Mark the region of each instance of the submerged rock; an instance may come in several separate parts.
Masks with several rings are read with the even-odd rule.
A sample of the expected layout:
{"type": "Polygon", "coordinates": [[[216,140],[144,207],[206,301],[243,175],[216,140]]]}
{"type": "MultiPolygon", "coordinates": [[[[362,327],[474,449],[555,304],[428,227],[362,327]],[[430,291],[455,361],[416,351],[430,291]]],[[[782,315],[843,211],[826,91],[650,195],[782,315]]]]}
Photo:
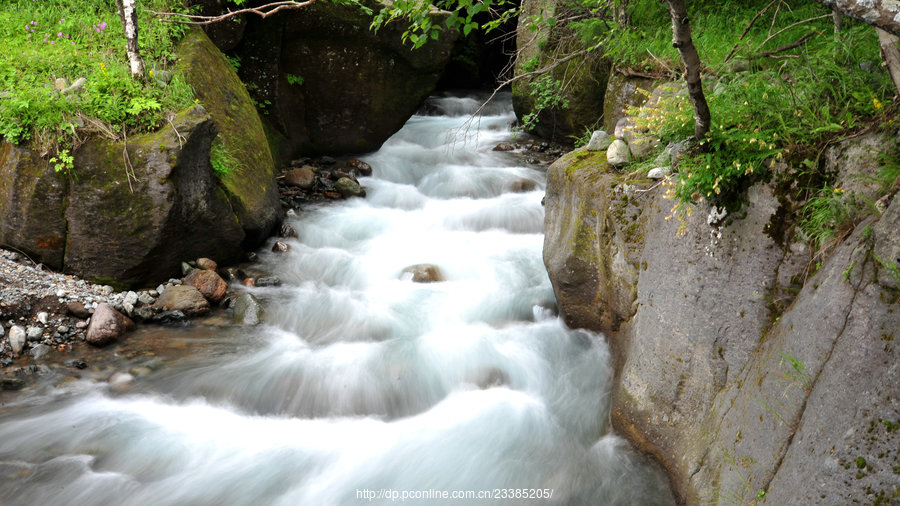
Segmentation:
{"type": "Polygon", "coordinates": [[[232,304],[234,321],[240,324],[247,325],[256,325],[262,322],[263,312],[262,306],[257,298],[251,294],[245,293],[235,298],[232,304]]]}
{"type": "Polygon", "coordinates": [[[417,264],[403,269],[401,276],[402,279],[409,279],[414,282],[419,283],[428,283],[445,281],[445,279],[440,269],[436,265],[430,264],[417,264]]]}

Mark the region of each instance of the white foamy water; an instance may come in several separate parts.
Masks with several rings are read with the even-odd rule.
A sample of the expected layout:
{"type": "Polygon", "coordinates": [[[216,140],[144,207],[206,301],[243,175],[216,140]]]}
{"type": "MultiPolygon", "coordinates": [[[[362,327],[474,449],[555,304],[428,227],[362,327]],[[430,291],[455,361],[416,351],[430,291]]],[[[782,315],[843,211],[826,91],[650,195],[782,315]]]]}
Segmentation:
{"type": "Polygon", "coordinates": [[[591,505],[672,504],[672,497],[658,475],[607,427],[611,371],[604,337],[567,328],[554,316],[555,299],[541,260],[544,173],[521,165],[514,155],[490,151],[496,143],[513,141],[507,125],[514,119],[508,98],[479,119],[466,123],[479,102],[468,98],[440,98],[430,108],[446,116],[415,116],[377,152],[364,158],[375,168],[373,176],[362,180],[369,197],[306,210],[291,222],[299,234],[285,255],[261,250],[263,267],[283,279],[282,287],[250,289],[267,304],[266,323],[256,327],[225,326],[170,330],[173,342],[194,339],[193,352],[166,360],[123,392],[103,381],[79,380],[23,394],[0,408],[0,504],[157,505],[340,505],[400,503],[400,493],[430,497],[405,501],[412,504],[542,504],[591,505]],[[436,265],[446,280],[436,283],[414,283],[401,272],[415,263],[436,265]],[[441,492],[488,494],[487,498],[434,499],[441,492]],[[522,180],[533,183],[533,192],[511,193],[522,180]],[[516,493],[532,498],[501,498],[516,493]]]}

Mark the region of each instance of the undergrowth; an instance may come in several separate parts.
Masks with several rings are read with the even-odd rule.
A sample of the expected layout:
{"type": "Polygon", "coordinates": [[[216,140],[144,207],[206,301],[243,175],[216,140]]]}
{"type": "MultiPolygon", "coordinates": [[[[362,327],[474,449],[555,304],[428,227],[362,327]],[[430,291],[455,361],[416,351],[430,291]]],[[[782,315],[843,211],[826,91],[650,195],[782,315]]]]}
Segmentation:
{"type": "Polygon", "coordinates": [[[148,72],[145,80],[135,80],[129,74],[125,37],[114,1],[0,0],[0,78],[0,135],[7,141],[18,144],[30,142],[45,154],[75,146],[87,135],[100,134],[113,137],[153,130],[163,125],[168,112],[184,108],[193,102],[193,91],[180,75],[171,73],[174,44],[184,33],[185,25],[158,22],[146,10],[169,11],[183,9],[181,2],[174,0],[142,0],[138,5],[139,44],[148,72]],[[76,84],[81,77],[85,80],[80,88],[76,84]]]}

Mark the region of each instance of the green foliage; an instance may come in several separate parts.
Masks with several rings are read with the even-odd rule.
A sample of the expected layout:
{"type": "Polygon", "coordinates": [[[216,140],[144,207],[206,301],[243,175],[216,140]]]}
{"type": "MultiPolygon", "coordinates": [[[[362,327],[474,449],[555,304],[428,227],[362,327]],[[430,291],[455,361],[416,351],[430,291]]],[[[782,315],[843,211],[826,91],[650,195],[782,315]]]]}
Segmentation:
{"type": "Polygon", "coordinates": [[[68,174],[71,173],[74,167],[74,157],[70,154],[68,149],[63,149],[58,152],[57,157],[52,157],[49,161],[54,167],[55,172],[68,174]]]}
{"type": "Polygon", "coordinates": [[[563,96],[561,92],[562,82],[554,79],[550,74],[545,74],[529,83],[531,95],[535,100],[532,112],[523,116],[522,121],[522,129],[527,131],[533,129],[537,122],[539,114],[546,109],[557,108],[563,109],[567,108],[569,104],[568,99],[563,96]]]}
{"type": "MultiPolygon", "coordinates": [[[[126,134],[155,129],[165,123],[165,112],[185,108],[193,102],[193,91],[179,75],[172,76],[167,83],[152,78],[143,83],[130,77],[124,34],[115,4],[112,0],[89,2],[11,0],[5,2],[0,15],[0,44],[4,49],[0,56],[0,135],[14,144],[32,141],[51,151],[60,145],[70,145],[76,136],[76,125],[84,124],[83,118],[105,125],[102,130],[116,134],[126,134]],[[80,78],[87,79],[80,89],[61,91],[56,84],[67,87],[80,78]]],[[[174,43],[187,29],[182,25],[157,22],[147,10],[169,11],[184,9],[178,0],[144,0],[138,10],[141,49],[147,69],[166,69],[172,64],[174,43]]]]}
{"type": "Polygon", "coordinates": [[[304,82],[304,77],[295,75],[294,74],[286,73],[285,76],[289,84],[292,85],[302,86],[304,82]]]}
{"type": "Polygon", "coordinates": [[[852,194],[847,194],[841,189],[826,185],[813,197],[807,200],[801,211],[801,219],[798,225],[801,231],[807,238],[816,251],[825,249],[833,243],[835,239],[843,237],[862,216],[871,211],[871,206],[852,194]]]}
{"type": "Polygon", "coordinates": [[[210,154],[210,162],[213,169],[217,176],[221,178],[238,171],[240,167],[240,163],[230,152],[218,135],[211,145],[210,154]]]}
{"type": "Polygon", "coordinates": [[[383,7],[373,18],[370,28],[376,31],[391,22],[398,21],[406,27],[401,37],[403,42],[410,42],[415,49],[421,47],[430,40],[437,40],[444,29],[457,30],[467,37],[473,30],[482,29],[489,32],[517,16],[519,11],[517,2],[509,0],[438,0],[432,3],[422,0],[396,0],[383,7]],[[438,23],[437,9],[449,11],[450,15],[442,23],[438,23]],[[476,16],[491,14],[486,21],[480,22],[476,20],[476,16]]]}

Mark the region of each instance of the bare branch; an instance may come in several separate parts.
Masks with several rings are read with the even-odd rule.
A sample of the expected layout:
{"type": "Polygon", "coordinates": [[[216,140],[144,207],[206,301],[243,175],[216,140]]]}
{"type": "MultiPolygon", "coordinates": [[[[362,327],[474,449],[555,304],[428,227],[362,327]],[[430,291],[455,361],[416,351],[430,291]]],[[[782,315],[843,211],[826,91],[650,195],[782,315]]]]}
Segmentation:
{"type": "Polygon", "coordinates": [[[796,22],[772,34],[763,41],[757,48],[758,50],[773,38],[782,33],[794,27],[807,23],[832,16],[832,13],[823,15],[796,22]]]}
{"type": "Polygon", "coordinates": [[[307,0],[303,1],[284,1],[274,2],[257,7],[247,8],[242,9],[215,16],[192,15],[179,13],[167,12],[147,11],[160,19],[161,21],[193,25],[207,25],[225,20],[232,17],[247,14],[255,14],[265,18],[282,10],[303,8],[312,4],[317,0],[307,0]]]}
{"type": "MultiPolygon", "coordinates": [[[[744,39],[744,38],[758,19],[773,5],[780,0],[771,0],[771,2],[767,5],[754,16],[738,39],[739,41],[744,39]]],[[[735,43],[734,47],[731,50],[724,60],[724,62],[728,62],[733,57],[739,46],[739,43],[735,43]]]]}
{"type": "Polygon", "coordinates": [[[763,52],[758,56],[763,57],[769,57],[775,55],[773,54],[796,48],[806,43],[810,37],[820,32],[814,30],[807,33],[795,42],[776,48],[772,50],[763,52]]]}

